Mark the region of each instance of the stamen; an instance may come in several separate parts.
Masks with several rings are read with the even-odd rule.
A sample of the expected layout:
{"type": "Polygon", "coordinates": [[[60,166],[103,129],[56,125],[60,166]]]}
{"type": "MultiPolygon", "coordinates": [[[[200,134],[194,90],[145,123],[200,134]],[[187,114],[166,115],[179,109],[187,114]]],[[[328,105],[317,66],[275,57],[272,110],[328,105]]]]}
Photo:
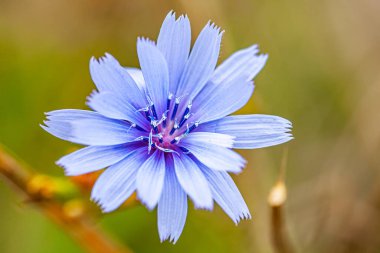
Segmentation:
{"type": "Polygon", "coordinates": [[[192,106],[192,102],[191,100],[188,104],[188,105],[183,114],[182,118],[180,122],[179,127],[183,127],[182,126],[191,115],[190,112],[192,106]]]}
{"type": "Polygon", "coordinates": [[[173,94],[171,93],[169,93],[167,100],[167,110],[171,109],[170,108],[171,101],[173,97],[173,94]]]}
{"type": "Polygon", "coordinates": [[[144,129],[139,126],[135,124],[134,125],[136,126],[134,126],[137,130],[144,131],[146,131],[144,129]]]}
{"type": "Polygon", "coordinates": [[[143,111],[144,112],[147,119],[150,120],[150,116],[151,117],[149,113],[149,104],[148,106],[137,110],[137,112],[139,112],[143,111]]]}
{"type": "Polygon", "coordinates": [[[188,154],[191,152],[189,150],[183,147],[178,147],[185,153],[183,154],[188,154]]]}
{"type": "Polygon", "coordinates": [[[155,119],[159,118],[157,116],[157,113],[154,105],[152,102],[151,106],[151,110],[154,117],[155,119]]]}
{"type": "Polygon", "coordinates": [[[159,122],[155,120],[151,120],[151,125],[153,128],[156,134],[158,133],[158,127],[157,129],[158,123],[159,122]]]}
{"type": "Polygon", "coordinates": [[[169,111],[170,110],[166,110],[163,114],[161,120],[159,121],[163,123],[163,128],[166,128],[166,124],[167,114],[169,111]]]}
{"type": "Polygon", "coordinates": [[[180,141],[181,137],[178,136],[176,137],[169,143],[173,144],[178,143],[180,141]]]}
{"type": "Polygon", "coordinates": [[[181,98],[180,97],[176,97],[175,102],[175,104],[172,115],[171,116],[171,120],[173,121],[176,115],[180,101],[181,98]]]}
{"type": "Polygon", "coordinates": [[[132,141],[149,141],[149,138],[146,136],[140,136],[136,138],[132,141]]]}
{"type": "Polygon", "coordinates": [[[175,153],[178,155],[179,155],[178,152],[175,151],[171,149],[163,148],[157,145],[155,145],[156,148],[164,152],[175,153]]]}
{"type": "Polygon", "coordinates": [[[161,119],[158,121],[157,125],[159,125],[164,122],[165,122],[166,118],[167,120],[167,115],[168,111],[169,110],[165,111],[162,115],[161,119]]]}
{"type": "Polygon", "coordinates": [[[132,125],[128,128],[127,133],[133,128],[137,126],[136,125],[134,122],[133,124],[130,124],[132,125]]]}
{"type": "Polygon", "coordinates": [[[169,134],[172,135],[179,127],[178,122],[176,119],[174,125],[169,134]]]}
{"type": "Polygon", "coordinates": [[[188,128],[186,132],[190,133],[192,131],[197,127],[198,127],[200,122],[198,121],[197,121],[189,128],[188,128]]]}
{"type": "Polygon", "coordinates": [[[162,133],[157,134],[152,136],[158,138],[160,143],[163,143],[163,137],[162,133]]]}
{"type": "Polygon", "coordinates": [[[182,127],[185,122],[190,118],[191,114],[192,113],[187,113],[189,114],[184,115],[182,119],[180,125],[179,123],[179,127],[182,127]]]}
{"type": "Polygon", "coordinates": [[[149,96],[147,96],[147,97],[149,104],[150,109],[155,119],[159,118],[157,116],[157,115],[153,101],[151,100],[149,96]]]}
{"type": "Polygon", "coordinates": [[[151,129],[149,136],[148,143],[148,154],[150,154],[152,147],[154,144],[152,140],[152,136],[153,134],[151,129]]]}

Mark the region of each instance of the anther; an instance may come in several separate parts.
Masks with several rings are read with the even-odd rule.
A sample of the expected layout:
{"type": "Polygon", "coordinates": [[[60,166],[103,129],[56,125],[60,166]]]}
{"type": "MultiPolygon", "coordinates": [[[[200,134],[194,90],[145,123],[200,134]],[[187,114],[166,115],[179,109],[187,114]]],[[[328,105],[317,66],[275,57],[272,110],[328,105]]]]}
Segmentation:
{"type": "Polygon", "coordinates": [[[190,112],[192,105],[192,101],[190,101],[187,106],[183,114],[182,118],[180,122],[179,127],[183,127],[182,126],[191,115],[190,112]]]}
{"type": "Polygon", "coordinates": [[[188,119],[191,115],[190,111],[189,113],[188,113],[185,115],[183,117],[179,125],[179,127],[182,127],[183,125],[188,119]]]}
{"type": "Polygon", "coordinates": [[[162,115],[161,119],[158,121],[157,125],[159,125],[164,122],[166,123],[165,120],[167,119],[167,115],[168,111],[169,110],[165,111],[162,115]]]}
{"type": "Polygon", "coordinates": [[[174,120],[175,117],[177,112],[180,101],[180,97],[176,97],[175,102],[175,103],[172,115],[171,116],[171,120],[174,120]]]}
{"type": "Polygon", "coordinates": [[[178,147],[185,153],[183,154],[188,154],[191,152],[189,150],[183,147],[178,147]]]}
{"type": "Polygon", "coordinates": [[[134,124],[131,126],[137,129],[137,130],[144,131],[144,129],[139,126],[135,124],[134,124]]]}
{"type": "Polygon", "coordinates": [[[157,129],[158,123],[159,122],[155,120],[151,120],[151,125],[153,128],[156,134],[158,133],[158,127],[157,129]]]}
{"type": "Polygon", "coordinates": [[[189,128],[188,128],[186,132],[190,133],[192,131],[197,127],[199,126],[199,121],[197,121],[189,128]]]}
{"type": "Polygon", "coordinates": [[[149,141],[149,137],[145,136],[142,136],[138,137],[135,139],[133,140],[136,141],[149,141]]]}
{"type": "Polygon", "coordinates": [[[150,152],[152,148],[152,147],[154,144],[152,140],[152,136],[153,136],[152,130],[151,130],[149,135],[148,144],[148,154],[150,154],[150,152]]]}
{"type": "Polygon", "coordinates": [[[177,136],[178,137],[176,137],[169,143],[174,144],[179,142],[181,138],[177,136]]]}
{"type": "Polygon", "coordinates": [[[157,115],[155,107],[153,102],[149,96],[147,96],[147,97],[149,104],[150,109],[155,119],[157,119],[157,115]]]}
{"type": "Polygon", "coordinates": [[[160,143],[163,143],[163,137],[162,133],[157,134],[152,136],[158,138],[160,143]]]}
{"type": "Polygon", "coordinates": [[[150,105],[152,113],[155,119],[159,118],[157,116],[157,115],[155,107],[153,103],[150,105]]]}
{"type": "Polygon", "coordinates": [[[171,93],[169,93],[167,100],[167,110],[171,109],[170,108],[171,101],[173,97],[173,94],[171,93]]]}
{"type": "Polygon", "coordinates": [[[179,127],[178,122],[176,119],[174,125],[169,134],[172,135],[179,127]]]}

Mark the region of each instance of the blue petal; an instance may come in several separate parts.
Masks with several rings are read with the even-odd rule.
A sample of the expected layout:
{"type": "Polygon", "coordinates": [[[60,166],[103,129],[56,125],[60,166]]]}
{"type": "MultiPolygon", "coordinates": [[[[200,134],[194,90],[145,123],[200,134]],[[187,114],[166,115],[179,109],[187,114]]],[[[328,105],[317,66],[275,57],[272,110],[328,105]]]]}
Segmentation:
{"type": "Polygon", "coordinates": [[[146,130],[150,130],[150,124],[142,113],[137,110],[134,106],[130,104],[126,98],[121,97],[121,94],[111,92],[107,92],[94,93],[89,97],[87,103],[92,109],[109,118],[125,120],[129,121],[138,125],[146,130]]]}
{"type": "Polygon", "coordinates": [[[177,96],[185,96],[191,101],[199,91],[203,88],[206,83],[211,77],[216,65],[219,54],[220,44],[223,33],[213,24],[208,23],[201,32],[196,41],[191,51],[191,53],[185,67],[176,92],[177,96]]]}
{"type": "Polygon", "coordinates": [[[267,60],[268,56],[266,55],[260,55],[256,54],[259,52],[257,45],[250,46],[251,47],[238,51],[232,55],[220,65],[216,69],[210,81],[216,84],[220,84],[224,82],[229,82],[239,77],[244,77],[246,81],[252,80],[260,71],[264,66],[267,60]]]}
{"type": "Polygon", "coordinates": [[[137,48],[138,56],[140,64],[143,74],[146,85],[147,90],[150,97],[154,104],[158,114],[161,115],[166,109],[166,100],[168,96],[169,80],[168,66],[164,57],[158,48],[154,44],[153,42],[145,39],[139,38],[137,42],[137,48]]]}
{"type": "Polygon", "coordinates": [[[245,77],[242,76],[221,84],[215,84],[211,82],[207,83],[205,87],[198,95],[194,100],[193,106],[195,113],[191,118],[192,121],[198,121],[205,122],[215,120],[226,116],[234,112],[242,107],[247,103],[251,96],[254,88],[252,81],[247,81],[245,77]]]}
{"type": "Polygon", "coordinates": [[[160,239],[162,241],[169,240],[174,243],[177,241],[181,234],[185,224],[187,213],[187,199],[186,194],[178,182],[175,173],[174,169],[174,165],[170,154],[167,157],[167,170],[165,175],[164,186],[158,205],[158,209],[157,213],[158,219],[158,227],[160,239]]]}
{"type": "Polygon", "coordinates": [[[124,144],[126,145],[103,146],[89,146],[74,152],[59,159],[56,163],[60,166],[65,168],[65,174],[69,176],[79,175],[95,171],[107,167],[116,163],[123,159],[132,151],[136,149],[136,144],[124,144]]]}
{"type": "Polygon", "coordinates": [[[129,123],[117,120],[110,119],[103,116],[96,112],[81,110],[75,110],[70,109],[66,110],[58,110],[47,113],[47,120],[44,122],[46,126],[40,126],[51,134],[61,139],[84,145],[111,145],[125,143],[129,142],[141,135],[141,132],[133,129],[129,123]]]}
{"type": "Polygon", "coordinates": [[[208,168],[200,164],[198,164],[207,179],[209,183],[212,193],[214,199],[221,207],[226,213],[236,224],[242,219],[250,219],[251,217],[250,213],[246,204],[238,189],[232,179],[227,172],[219,171],[215,171],[208,168]]]}
{"type": "Polygon", "coordinates": [[[197,128],[197,131],[201,131],[221,133],[235,136],[236,138],[234,142],[234,148],[243,149],[250,149],[266,147],[280,144],[288,141],[293,138],[290,133],[292,125],[288,120],[277,116],[265,115],[237,115],[235,116],[230,116],[214,121],[202,124],[197,128]]]}
{"type": "Polygon", "coordinates": [[[187,138],[185,138],[178,144],[191,152],[198,160],[208,167],[215,170],[223,171],[227,171],[237,173],[241,172],[242,169],[245,165],[245,160],[237,153],[227,148],[215,145],[211,145],[207,143],[197,142],[192,142],[187,140],[187,138]]]}
{"type": "Polygon", "coordinates": [[[128,73],[133,79],[137,85],[140,90],[144,93],[146,93],[146,87],[144,78],[141,70],[137,68],[132,68],[128,67],[123,69],[128,72],[128,73]]]}
{"type": "Polygon", "coordinates": [[[135,181],[138,169],[144,162],[147,158],[146,147],[135,150],[135,152],[129,153],[127,157],[121,161],[105,170],[100,176],[94,186],[91,195],[92,200],[98,204],[99,204],[103,212],[110,212],[116,209],[127,200],[134,191],[135,191],[136,187],[135,181]]]}
{"type": "Polygon", "coordinates": [[[161,28],[160,33],[157,40],[157,46],[165,57],[168,64],[169,74],[169,91],[175,94],[177,87],[180,78],[189,55],[190,46],[191,40],[191,31],[190,24],[189,20],[187,16],[180,16],[176,21],[174,12],[169,12],[164,21],[161,28]]]}
{"type": "Polygon", "coordinates": [[[101,120],[83,119],[71,123],[72,127],[72,134],[78,143],[86,145],[113,145],[126,143],[131,142],[141,135],[141,132],[130,126],[130,124],[126,122],[107,119],[108,120],[101,120]]]}
{"type": "Polygon", "coordinates": [[[90,61],[90,72],[93,80],[97,87],[99,91],[110,91],[119,94],[135,106],[139,108],[143,107],[147,102],[145,98],[144,94],[138,87],[135,81],[123,67],[119,63],[113,56],[107,53],[105,57],[101,57],[98,61],[93,57],[90,61]]]}
{"type": "Polygon", "coordinates": [[[162,191],[164,183],[165,171],[165,163],[164,152],[156,150],[148,159],[139,169],[136,180],[137,192],[139,199],[146,205],[148,209],[152,210],[156,205],[160,198],[162,191]]]}
{"type": "Polygon", "coordinates": [[[206,145],[210,145],[210,144],[228,148],[232,148],[233,146],[234,141],[235,137],[230,135],[214,133],[206,132],[193,132],[186,136],[185,142],[192,143],[199,143],[206,146],[206,145]]]}
{"type": "Polygon", "coordinates": [[[181,157],[175,155],[173,156],[176,174],[179,182],[185,191],[190,197],[193,201],[196,208],[200,208],[205,209],[212,210],[213,206],[213,202],[211,192],[207,181],[197,165],[197,164],[186,155],[182,153],[181,157]]]}
{"type": "Polygon", "coordinates": [[[48,120],[61,121],[68,121],[83,119],[93,119],[106,118],[100,114],[96,112],[86,110],[70,109],[61,109],[63,110],[58,110],[47,112],[46,115],[48,120]]]}

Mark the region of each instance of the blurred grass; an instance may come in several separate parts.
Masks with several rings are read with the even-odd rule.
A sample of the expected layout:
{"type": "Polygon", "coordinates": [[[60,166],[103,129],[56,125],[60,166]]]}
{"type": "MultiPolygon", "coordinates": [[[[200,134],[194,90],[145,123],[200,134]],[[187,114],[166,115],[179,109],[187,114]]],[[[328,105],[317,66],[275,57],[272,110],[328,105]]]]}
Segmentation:
{"type": "MultiPolygon", "coordinates": [[[[378,16],[380,5],[377,1],[314,1],[302,0],[280,1],[245,0],[231,1],[145,1],[100,0],[86,1],[2,0],[0,4],[0,140],[35,168],[52,175],[64,175],[53,162],[74,146],[49,136],[38,126],[44,118],[43,112],[63,108],[84,108],[85,97],[94,89],[88,70],[88,58],[110,52],[125,65],[138,66],[135,45],[137,35],[156,38],[162,21],[169,10],[173,9],[178,13],[188,13],[192,23],[193,39],[210,18],[225,30],[220,60],[224,59],[234,51],[258,42],[263,52],[269,53],[269,62],[256,80],[255,96],[240,113],[260,113],[280,115],[293,121],[295,139],[289,146],[289,163],[287,172],[288,194],[287,216],[292,238],[300,252],[379,252],[380,242],[375,235],[379,233],[379,191],[378,158],[380,135],[379,125],[380,65],[380,20],[378,16]]],[[[244,221],[237,228],[218,207],[213,213],[190,210],[183,234],[176,246],[159,243],[155,214],[140,206],[107,215],[99,223],[138,252],[271,252],[269,236],[269,212],[266,202],[268,191],[276,180],[283,146],[243,152],[249,163],[244,173],[235,178],[253,214],[253,221],[244,221]]],[[[37,212],[15,200],[15,196],[4,183],[0,183],[0,252],[83,252],[66,235],[37,212]]]]}

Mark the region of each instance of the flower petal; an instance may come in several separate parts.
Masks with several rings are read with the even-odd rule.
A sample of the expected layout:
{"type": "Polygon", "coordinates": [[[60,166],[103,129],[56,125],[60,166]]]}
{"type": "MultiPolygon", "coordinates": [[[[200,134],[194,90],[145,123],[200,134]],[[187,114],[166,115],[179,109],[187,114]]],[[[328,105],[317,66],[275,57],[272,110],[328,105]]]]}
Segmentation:
{"type": "Polygon", "coordinates": [[[88,145],[113,145],[126,143],[134,141],[138,137],[144,132],[139,131],[132,127],[129,123],[121,121],[106,119],[108,120],[101,120],[83,119],[71,123],[72,127],[72,135],[75,139],[77,143],[88,145]]]}
{"type": "Polygon", "coordinates": [[[169,74],[169,91],[175,94],[177,87],[178,83],[189,55],[191,39],[191,33],[190,24],[189,20],[187,16],[180,16],[176,21],[174,12],[169,12],[164,21],[161,28],[160,33],[157,40],[157,46],[165,57],[168,64],[169,74]]]}
{"type": "Polygon", "coordinates": [[[131,153],[129,153],[127,157],[121,161],[105,170],[100,176],[94,186],[91,195],[92,200],[98,204],[99,204],[103,212],[110,212],[118,208],[136,189],[135,182],[137,172],[139,168],[147,158],[146,148],[140,148],[131,153]]]}
{"type": "Polygon", "coordinates": [[[100,119],[106,118],[100,114],[99,113],[87,110],[69,109],[61,109],[63,110],[58,110],[52,111],[45,113],[47,117],[48,120],[57,121],[65,121],[69,122],[73,120],[86,119],[97,119],[102,118],[100,119]]]}
{"type": "Polygon", "coordinates": [[[244,77],[246,81],[252,80],[261,70],[264,66],[267,60],[268,56],[266,55],[260,55],[256,54],[259,52],[257,45],[253,45],[253,46],[240,50],[230,56],[230,57],[217,67],[210,81],[216,84],[220,84],[224,82],[229,82],[239,77],[244,77]]]}
{"type": "Polygon", "coordinates": [[[66,109],[68,110],[62,110],[52,111],[47,113],[47,120],[43,122],[46,126],[41,125],[42,128],[51,134],[61,139],[84,145],[109,145],[120,144],[130,142],[141,135],[142,132],[132,128],[129,123],[117,120],[107,118],[96,112],[81,110],[66,109]]]}
{"type": "Polygon", "coordinates": [[[221,147],[232,148],[233,146],[234,140],[234,136],[224,134],[220,134],[207,132],[193,132],[188,135],[183,140],[188,143],[202,143],[202,145],[209,145],[209,144],[221,146],[221,147]]]}
{"type": "Polygon", "coordinates": [[[215,170],[223,171],[227,171],[237,173],[241,172],[241,170],[245,165],[245,160],[237,153],[232,150],[220,146],[212,145],[205,143],[197,142],[199,143],[188,142],[185,137],[178,145],[185,148],[194,155],[197,159],[208,167],[215,170]]]}
{"type": "Polygon", "coordinates": [[[251,217],[250,213],[246,204],[244,200],[234,182],[227,172],[219,171],[215,171],[208,168],[201,164],[199,164],[200,169],[201,169],[209,183],[212,193],[214,199],[221,207],[226,213],[236,224],[242,219],[250,219],[251,217]]]}
{"type": "Polygon", "coordinates": [[[138,146],[135,144],[122,144],[124,145],[102,146],[89,146],[76,151],[59,159],[56,163],[65,169],[65,175],[72,176],[84,174],[105,168],[118,162],[126,157],[131,151],[135,150],[138,146]]]}
{"type": "Polygon", "coordinates": [[[200,208],[205,209],[212,210],[213,206],[213,202],[211,192],[208,183],[203,174],[200,170],[196,163],[190,159],[187,155],[181,153],[180,157],[175,155],[173,156],[176,174],[179,182],[184,190],[190,197],[193,201],[196,208],[200,208]]]}
{"type": "Polygon", "coordinates": [[[182,74],[176,93],[177,96],[186,96],[188,100],[192,100],[200,90],[201,90],[212,75],[216,65],[219,54],[220,44],[223,32],[220,32],[220,29],[213,24],[208,23],[203,29],[197,39],[191,51],[191,53],[182,74]]]}
{"type": "Polygon", "coordinates": [[[142,93],[135,81],[123,67],[119,63],[112,55],[106,53],[104,57],[101,57],[98,61],[93,57],[90,61],[90,71],[92,78],[98,89],[98,90],[102,92],[107,91],[113,92],[119,94],[127,100],[133,105],[139,108],[144,107],[147,102],[143,92],[142,93]]]}
{"type": "Polygon", "coordinates": [[[169,82],[169,78],[168,67],[165,59],[160,50],[155,46],[153,42],[145,39],[139,38],[137,42],[137,49],[139,61],[146,85],[147,90],[150,97],[154,104],[158,114],[161,115],[165,111],[166,107],[166,102],[168,95],[169,82]]]}
{"type": "Polygon", "coordinates": [[[247,81],[245,77],[241,76],[234,79],[225,83],[219,84],[215,84],[211,82],[207,83],[205,87],[198,95],[194,100],[193,106],[195,113],[191,117],[191,121],[198,121],[205,122],[215,120],[226,116],[234,112],[242,107],[247,103],[251,96],[254,88],[252,81],[247,81]]]}
{"type": "Polygon", "coordinates": [[[136,124],[146,130],[150,130],[150,124],[142,113],[137,110],[134,106],[129,103],[127,99],[120,96],[119,94],[110,92],[102,92],[98,93],[94,92],[88,99],[87,103],[89,107],[103,115],[109,118],[124,120],[126,120],[136,124]]]}
{"type": "Polygon", "coordinates": [[[146,87],[144,78],[141,70],[137,68],[134,68],[128,67],[123,69],[128,72],[128,73],[133,79],[137,85],[140,90],[145,93],[146,91],[146,87]]]}
{"type": "Polygon", "coordinates": [[[174,243],[177,241],[181,234],[185,224],[187,213],[187,198],[185,193],[177,180],[174,169],[174,165],[170,154],[167,158],[167,170],[165,176],[164,187],[158,205],[158,209],[157,213],[158,219],[158,227],[160,239],[162,241],[169,240],[174,243]]]}
{"type": "Polygon", "coordinates": [[[165,172],[165,162],[164,151],[156,150],[142,165],[139,169],[136,180],[137,192],[139,199],[146,205],[148,209],[152,210],[156,205],[160,198],[162,191],[164,182],[165,172]]]}
{"type": "Polygon", "coordinates": [[[293,139],[292,135],[290,133],[292,125],[288,120],[277,116],[265,115],[237,115],[235,116],[230,116],[214,121],[199,125],[196,131],[221,133],[236,136],[233,146],[239,149],[250,149],[266,147],[280,144],[293,139]]]}

